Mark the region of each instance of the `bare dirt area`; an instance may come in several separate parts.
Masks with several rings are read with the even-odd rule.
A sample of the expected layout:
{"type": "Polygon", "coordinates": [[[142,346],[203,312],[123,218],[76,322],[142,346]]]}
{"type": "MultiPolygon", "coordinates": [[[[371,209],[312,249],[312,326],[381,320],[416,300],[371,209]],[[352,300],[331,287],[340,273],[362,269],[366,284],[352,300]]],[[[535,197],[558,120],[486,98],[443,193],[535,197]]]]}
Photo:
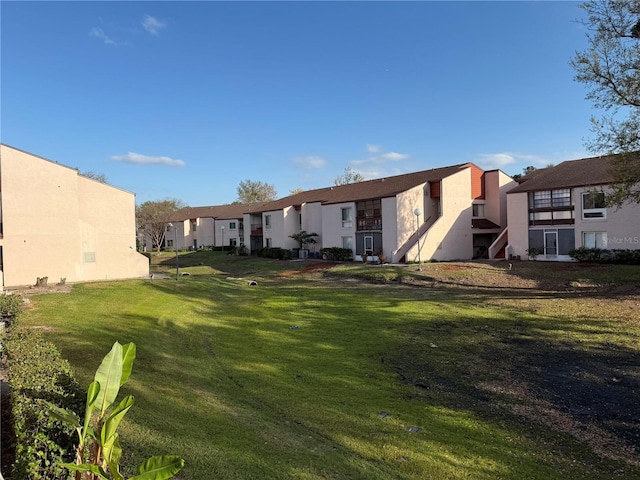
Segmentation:
{"type": "MultiPolygon", "coordinates": [[[[417,395],[431,402],[442,402],[449,407],[469,408],[481,415],[508,419],[526,429],[547,428],[559,434],[571,436],[594,454],[594,458],[619,460],[630,467],[640,467],[640,275],[640,267],[620,268],[610,266],[557,263],[521,262],[515,263],[458,262],[426,264],[419,273],[416,267],[411,267],[411,275],[403,275],[400,284],[432,289],[452,301],[504,309],[506,317],[494,320],[474,317],[428,324],[423,331],[411,332],[414,339],[401,353],[394,354],[391,360],[402,380],[416,387],[417,395]],[[447,348],[447,355],[435,358],[433,348],[447,348]]],[[[628,473],[625,468],[620,472],[612,472],[612,478],[624,476],[628,473]]]]}

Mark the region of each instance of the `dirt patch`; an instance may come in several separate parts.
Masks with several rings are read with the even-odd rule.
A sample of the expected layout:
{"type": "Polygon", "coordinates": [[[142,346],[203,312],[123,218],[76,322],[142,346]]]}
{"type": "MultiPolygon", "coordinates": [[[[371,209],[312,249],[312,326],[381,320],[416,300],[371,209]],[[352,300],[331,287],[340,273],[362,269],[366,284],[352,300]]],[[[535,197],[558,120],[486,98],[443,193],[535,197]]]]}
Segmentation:
{"type": "Polygon", "coordinates": [[[301,275],[319,271],[326,270],[333,268],[337,264],[333,263],[324,261],[307,261],[297,268],[288,270],[281,272],[279,276],[284,277],[289,277],[301,275]]]}
{"type": "Polygon", "coordinates": [[[20,294],[24,296],[28,296],[52,293],[71,293],[72,285],[66,283],[64,284],[57,284],[38,287],[32,286],[13,287],[6,289],[7,292],[15,294],[20,294]]]}

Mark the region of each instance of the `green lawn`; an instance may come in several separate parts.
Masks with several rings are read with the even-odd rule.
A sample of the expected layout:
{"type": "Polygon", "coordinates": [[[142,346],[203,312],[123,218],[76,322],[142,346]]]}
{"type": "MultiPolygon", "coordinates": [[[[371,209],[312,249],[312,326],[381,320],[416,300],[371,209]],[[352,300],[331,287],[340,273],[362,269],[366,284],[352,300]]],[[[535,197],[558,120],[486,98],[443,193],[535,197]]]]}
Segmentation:
{"type": "MultiPolygon", "coordinates": [[[[71,293],[32,296],[33,307],[20,319],[23,326],[46,326],[46,334],[73,366],[80,384],[86,385],[114,341],[137,343],[138,353],[133,373],[121,394],[133,394],[137,401],[121,428],[125,464],[135,465],[154,454],[179,454],[187,461],[178,479],[581,479],[640,478],[640,469],[630,448],[637,447],[638,353],[639,317],[618,319],[545,313],[529,307],[521,312],[513,295],[502,305],[497,294],[488,295],[471,290],[377,284],[286,272],[294,263],[199,252],[182,256],[180,265],[192,274],[188,277],[75,285],[71,293]],[[608,417],[588,422],[561,401],[563,385],[591,392],[609,375],[610,362],[627,362],[626,373],[613,373],[624,380],[626,399],[618,408],[635,409],[626,429],[608,417]],[[552,363],[578,365],[579,369],[546,375],[546,368],[552,363]],[[258,281],[258,286],[248,286],[249,278],[258,281]],[[591,368],[595,356],[602,360],[591,368]]],[[[172,256],[154,258],[155,271],[172,273],[172,256]]],[[[574,399],[584,411],[587,398],[574,399]]],[[[416,274],[412,266],[401,275],[416,274]]]]}

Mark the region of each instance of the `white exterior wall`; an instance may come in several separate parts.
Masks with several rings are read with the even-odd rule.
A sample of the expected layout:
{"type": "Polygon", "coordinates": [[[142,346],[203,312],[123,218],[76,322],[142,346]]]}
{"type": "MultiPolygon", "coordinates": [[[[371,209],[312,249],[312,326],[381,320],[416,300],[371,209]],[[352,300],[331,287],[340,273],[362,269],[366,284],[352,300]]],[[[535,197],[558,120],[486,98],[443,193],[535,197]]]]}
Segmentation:
{"type": "Polygon", "coordinates": [[[220,247],[224,246],[229,247],[231,239],[235,239],[237,247],[244,242],[244,238],[240,234],[240,221],[236,219],[215,219],[215,246],[220,247]],[[235,223],[235,228],[231,229],[231,223],[235,223]]]}
{"type": "Polygon", "coordinates": [[[503,228],[507,225],[507,192],[518,184],[502,171],[496,170],[494,171],[485,172],[485,217],[489,220],[499,225],[503,228]]]}
{"type": "Polygon", "coordinates": [[[528,259],[527,253],[529,238],[528,229],[529,231],[528,206],[528,194],[525,192],[521,193],[516,193],[507,195],[507,214],[508,236],[508,243],[505,252],[507,260],[511,254],[514,257],[520,256],[523,260],[528,259]]]}
{"type": "Polygon", "coordinates": [[[3,145],[0,148],[3,236],[0,240],[3,256],[4,286],[17,286],[35,284],[37,277],[48,277],[50,283],[57,283],[62,277],[71,282],[146,277],[150,271],[148,259],[136,251],[135,212],[135,199],[134,194],[82,176],[76,170],[3,145]]]}
{"type": "MultiPolygon", "coordinates": [[[[381,198],[382,233],[382,253],[389,259],[393,259],[393,253],[398,249],[398,218],[397,214],[398,210],[398,201],[397,197],[381,198]]],[[[377,254],[379,252],[373,252],[377,254]]]]}
{"type": "Polygon", "coordinates": [[[302,229],[310,233],[317,233],[319,237],[315,237],[317,243],[309,245],[308,248],[312,251],[318,251],[326,246],[324,243],[323,220],[323,211],[322,206],[318,201],[313,203],[307,203],[302,205],[302,229]]]}
{"type": "Polygon", "coordinates": [[[273,245],[285,249],[299,248],[299,243],[289,236],[301,232],[300,223],[300,212],[296,210],[292,205],[283,209],[284,221],[284,228],[281,243],[273,245]]]}
{"type": "Polygon", "coordinates": [[[263,244],[266,248],[267,243],[266,239],[271,238],[272,247],[281,248],[286,248],[287,240],[293,240],[291,239],[285,239],[286,237],[285,217],[284,210],[280,210],[276,211],[271,211],[262,213],[263,235],[263,244]],[[271,225],[269,229],[267,228],[264,217],[271,214],[271,225]]]}
{"type": "Polygon", "coordinates": [[[356,229],[356,204],[353,202],[345,202],[347,203],[331,204],[321,206],[321,216],[322,248],[338,247],[342,249],[343,245],[342,237],[351,237],[355,256],[355,249],[356,241],[355,237],[356,229]],[[352,218],[351,227],[342,227],[342,208],[351,208],[352,214],[352,218]]]}
{"type": "MultiPolygon", "coordinates": [[[[606,208],[606,219],[583,219],[582,214],[582,193],[586,193],[594,190],[587,188],[574,188],[572,192],[572,198],[575,205],[575,236],[576,248],[583,246],[583,232],[606,232],[607,236],[607,249],[640,249],[640,205],[627,203],[618,209],[614,208],[606,208]]],[[[605,195],[607,191],[605,188],[605,195]]]]}
{"type": "MultiPolygon", "coordinates": [[[[420,242],[421,246],[420,256],[423,261],[431,259],[441,261],[464,259],[471,259],[473,255],[472,213],[471,206],[472,202],[471,191],[471,169],[467,168],[441,180],[441,215],[422,238],[420,242]]],[[[418,245],[409,250],[406,257],[408,262],[418,258],[418,245]]]]}
{"type": "MultiPolygon", "coordinates": [[[[426,203],[424,199],[424,195],[425,185],[421,185],[400,193],[396,196],[394,218],[389,218],[395,226],[396,240],[390,245],[391,249],[390,262],[399,262],[397,251],[409,238],[417,230],[417,219],[414,213],[415,208],[420,208],[424,213],[426,203]]],[[[417,247],[413,255],[410,249],[406,256],[406,261],[413,261],[413,256],[417,257],[417,247]]],[[[383,216],[383,228],[387,230],[387,218],[383,216]]],[[[420,224],[422,224],[426,218],[423,213],[420,219],[420,224]]],[[[383,235],[383,243],[386,239],[383,235]]]]}
{"type": "Polygon", "coordinates": [[[203,218],[197,218],[197,229],[195,237],[196,238],[198,247],[202,246],[206,247],[214,245],[214,219],[209,217],[203,218]]]}

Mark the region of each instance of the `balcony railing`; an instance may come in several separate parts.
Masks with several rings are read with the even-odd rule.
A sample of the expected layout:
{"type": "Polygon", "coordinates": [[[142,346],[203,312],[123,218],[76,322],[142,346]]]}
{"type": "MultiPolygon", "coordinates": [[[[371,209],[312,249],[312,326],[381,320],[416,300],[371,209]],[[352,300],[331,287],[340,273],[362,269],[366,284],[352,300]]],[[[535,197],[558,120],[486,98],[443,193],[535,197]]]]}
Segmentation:
{"type": "Polygon", "coordinates": [[[382,220],[381,216],[376,216],[374,217],[357,218],[357,231],[377,231],[382,230],[382,220]]]}
{"type": "Polygon", "coordinates": [[[251,224],[251,235],[263,236],[263,228],[262,224],[251,224]]]}

